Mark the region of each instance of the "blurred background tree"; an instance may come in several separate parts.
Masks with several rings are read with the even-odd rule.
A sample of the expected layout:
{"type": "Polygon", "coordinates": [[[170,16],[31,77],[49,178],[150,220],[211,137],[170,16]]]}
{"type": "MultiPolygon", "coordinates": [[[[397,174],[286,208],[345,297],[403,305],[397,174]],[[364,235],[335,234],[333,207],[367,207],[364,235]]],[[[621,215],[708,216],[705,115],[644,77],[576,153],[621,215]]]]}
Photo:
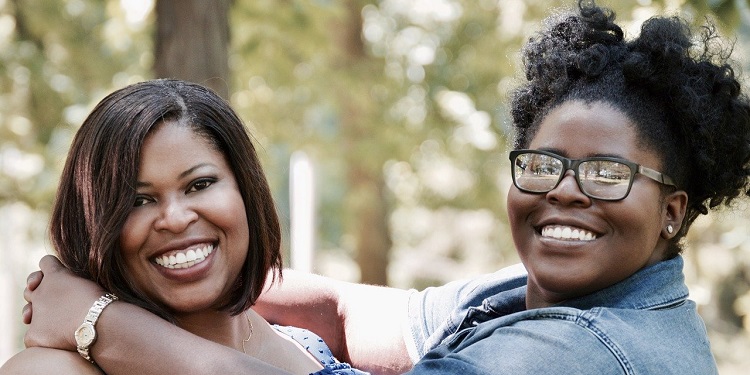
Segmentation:
{"type": "Polygon", "coordinates": [[[229,94],[229,67],[228,63],[229,49],[229,16],[230,0],[157,0],[154,8],[156,28],[154,39],[155,46],[153,70],[156,77],[163,78],[176,78],[199,83],[209,87],[226,99],[229,94]]]}
{"type": "MultiPolygon", "coordinates": [[[[20,348],[23,329],[18,316],[24,280],[43,253],[53,252],[46,243],[46,220],[60,170],[73,134],[94,103],[111,90],[151,77],[176,77],[206,84],[231,101],[256,137],[289,236],[289,163],[292,153],[302,150],[314,161],[317,198],[315,271],[338,278],[378,284],[420,288],[497,269],[518,260],[508,234],[504,203],[509,183],[506,158],[510,128],[506,100],[518,77],[518,49],[551,11],[571,6],[574,1],[524,0],[233,0],[0,0],[0,301],[0,332],[11,333],[0,341],[0,362],[20,348]]],[[[687,273],[693,298],[700,303],[723,374],[745,371],[750,323],[750,215],[744,206],[734,211],[698,220],[688,240],[687,273]]],[[[700,24],[707,17],[715,19],[724,34],[735,36],[735,59],[747,71],[750,18],[747,0],[645,0],[622,2],[601,0],[617,12],[629,35],[636,35],[641,22],[654,14],[678,13],[700,24]]]]}

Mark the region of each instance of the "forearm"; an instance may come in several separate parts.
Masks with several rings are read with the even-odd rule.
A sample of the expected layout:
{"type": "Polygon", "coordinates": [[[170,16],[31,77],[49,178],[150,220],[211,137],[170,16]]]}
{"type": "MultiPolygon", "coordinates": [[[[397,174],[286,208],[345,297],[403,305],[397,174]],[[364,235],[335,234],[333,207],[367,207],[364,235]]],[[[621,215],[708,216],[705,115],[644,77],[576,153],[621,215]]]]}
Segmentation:
{"type": "Polygon", "coordinates": [[[403,325],[407,316],[408,293],[403,290],[392,288],[358,284],[345,284],[338,290],[340,301],[340,313],[344,318],[344,331],[347,343],[348,355],[353,365],[364,370],[381,375],[391,375],[402,374],[410,369],[413,365],[407,351],[403,333],[403,325]]]}
{"type": "Polygon", "coordinates": [[[45,375],[50,374],[63,375],[67,374],[76,375],[102,375],[103,373],[95,366],[85,360],[75,352],[47,348],[34,347],[23,350],[12,357],[0,367],[0,375],[45,375]]]}
{"type": "MultiPolygon", "coordinates": [[[[116,300],[103,309],[96,323],[97,339],[90,348],[90,355],[105,372],[110,375],[127,374],[149,375],[154,374],[208,374],[212,373],[231,374],[288,374],[265,363],[232,349],[194,335],[173,325],[140,307],[116,300]]],[[[23,294],[30,303],[29,327],[23,341],[27,347],[41,347],[61,349],[75,352],[74,332],[93,303],[104,291],[95,283],[75,276],[69,271],[53,256],[44,256],[40,262],[40,268],[44,275],[44,281],[31,282],[23,294]]]]}
{"type": "Polygon", "coordinates": [[[107,374],[114,375],[122,374],[159,375],[167,373],[184,374],[206,374],[210,373],[225,374],[260,375],[269,374],[288,375],[288,373],[273,367],[263,362],[232,349],[199,337],[177,327],[136,306],[120,302],[115,302],[106,308],[97,322],[98,339],[92,347],[92,357],[107,374]]]}
{"type": "Polygon", "coordinates": [[[335,357],[342,361],[349,362],[344,333],[343,320],[339,313],[338,296],[333,280],[313,274],[289,270],[284,270],[283,285],[277,281],[264,292],[252,308],[271,323],[287,326],[292,326],[304,328],[314,332],[322,338],[331,350],[335,357]]]}
{"type": "Polygon", "coordinates": [[[334,354],[341,361],[348,362],[357,368],[377,374],[400,374],[412,365],[407,353],[402,332],[402,325],[407,314],[406,309],[408,293],[399,289],[344,282],[312,274],[293,271],[285,271],[282,284],[276,284],[263,294],[254,308],[258,312],[268,320],[279,324],[297,326],[311,330],[323,338],[334,354]]]}

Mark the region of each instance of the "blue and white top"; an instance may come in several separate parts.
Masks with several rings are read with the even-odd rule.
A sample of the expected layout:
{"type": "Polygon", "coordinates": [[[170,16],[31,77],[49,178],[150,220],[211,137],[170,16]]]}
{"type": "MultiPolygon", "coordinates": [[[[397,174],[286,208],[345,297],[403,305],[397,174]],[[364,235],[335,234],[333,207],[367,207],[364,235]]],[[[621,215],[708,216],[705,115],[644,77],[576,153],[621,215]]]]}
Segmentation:
{"type": "Polygon", "coordinates": [[[280,332],[284,333],[297,342],[316,358],[325,368],[309,375],[368,375],[370,374],[353,368],[347,363],[339,362],[334,356],[329,348],[325,343],[322,338],[310,331],[302,328],[287,326],[274,325],[273,327],[280,332]]]}

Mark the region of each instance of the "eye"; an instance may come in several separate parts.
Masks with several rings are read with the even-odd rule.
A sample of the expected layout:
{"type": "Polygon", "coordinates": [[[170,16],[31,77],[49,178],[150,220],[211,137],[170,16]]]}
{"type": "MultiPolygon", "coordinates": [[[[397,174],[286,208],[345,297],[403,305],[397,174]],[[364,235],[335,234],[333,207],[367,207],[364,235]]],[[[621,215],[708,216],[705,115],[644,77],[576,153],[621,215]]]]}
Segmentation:
{"type": "Polygon", "coordinates": [[[203,178],[195,181],[188,187],[187,191],[188,193],[193,192],[201,191],[206,189],[216,182],[216,179],[212,178],[203,178]]]}
{"type": "Polygon", "coordinates": [[[144,205],[153,201],[153,199],[147,196],[143,195],[137,195],[134,202],[133,206],[135,207],[139,207],[144,205]]]}

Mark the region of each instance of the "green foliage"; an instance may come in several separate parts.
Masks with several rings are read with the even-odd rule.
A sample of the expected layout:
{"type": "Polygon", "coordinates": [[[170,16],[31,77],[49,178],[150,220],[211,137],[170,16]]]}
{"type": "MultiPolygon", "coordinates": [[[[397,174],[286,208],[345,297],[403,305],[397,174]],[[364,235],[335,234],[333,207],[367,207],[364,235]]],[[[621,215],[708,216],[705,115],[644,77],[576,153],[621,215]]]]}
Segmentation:
{"type": "Polygon", "coordinates": [[[0,36],[0,110],[1,157],[4,166],[0,183],[0,202],[21,201],[33,207],[48,208],[53,196],[61,162],[65,154],[72,135],[93,101],[110,91],[119,73],[126,77],[143,75],[144,69],[141,59],[150,43],[145,35],[123,33],[124,25],[111,14],[118,9],[105,2],[77,0],[64,1],[25,0],[12,2],[0,2],[0,15],[6,34],[0,36]]]}
{"type": "MultiPolygon", "coordinates": [[[[283,218],[288,211],[288,161],[293,151],[305,150],[316,162],[320,248],[351,251],[356,207],[372,196],[351,193],[358,173],[384,183],[393,245],[391,273],[399,286],[426,286],[473,273],[486,272],[516,259],[505,216],[505,194],[509,183],[507,173],[507,146],[510,135],[506,98],[519,76],[519,48],[552,10],[570,8],[573,0],[414,0],[351,1],[331,0],[255,0],[234,2],[231,15],[231,101],[257,139],[283,218]],[[360,46],[348,39],[354,21],[361,17],[364,44],[360,46]]],[[[151,76],[153,14],[140,23],[129,23],[119,0],[0,0],[0,206],[18,201],[44,212],[52,201],[57,180],[71,137],[93,104],[112,89],[151,76]]],[[[617,11],[619,19],[636,25],[648,16],[665,12],[680,13],[701,24],[706,16],[716,20],[724,34],[737,36],[737,49],[748,49],[748,0],[685,0],[677,10],[671,0],[624,1],[600,0],[617,11]]],[[[730,230],[715,222],[693,228],[695,239],[723,232],[744,233],[748,219],[740,216],[730,230]]],[[[735,271],[714,275],[700,269],[688,277],[710,289],[735,271]]],[[[719,253],[747,260],[748,246],[734,244],[719,253]]],[[[704,242],[694,254],[710,254],[704,242]]],[[[720,236],[708,242],[721,244],[720,236]]]]}

